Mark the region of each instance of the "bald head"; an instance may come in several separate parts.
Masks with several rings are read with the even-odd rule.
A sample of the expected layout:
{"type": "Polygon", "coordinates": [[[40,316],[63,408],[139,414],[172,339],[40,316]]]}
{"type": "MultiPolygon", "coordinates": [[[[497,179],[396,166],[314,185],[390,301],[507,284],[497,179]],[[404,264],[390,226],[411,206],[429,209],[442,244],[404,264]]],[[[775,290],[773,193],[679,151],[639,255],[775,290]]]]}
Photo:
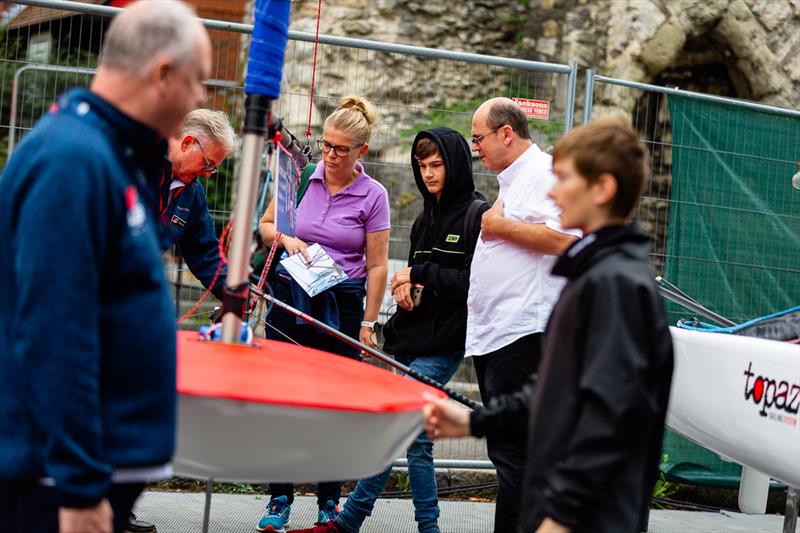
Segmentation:
{"type": "Polygon", "coordinates": [[[208,34],[191,9],[185,3],[174,0],[141,1],[130,5],[114,19],[106,35],[98,68],[92,83],[91,90],[131,117],[157,130],[165,137],[176,136],[187,113],[204,102],[205,96],[204,82],[211,73],[211,44],[208,34]]]}
{"type": "Polygon", "coordinates": [[[518,104],[509,98],[503,97],[495,97],[486,101],[476,110],[475,115],[482,113],[488,127],[492,129],[507,125],[511,127],[514,132],[520,139],[531,140],[526,117],[524,112],[518,104]]]}
{"type": "Polygon", "coordinates": [[[148,72],[153,64],[166,60],[178,68],[184,66],[194,59],[198,52],[198,42],[209,39],[207,34],[191,8],[182,2],[174,0],[162,0],[155,2],[142,0],[134,3],[114,18],[105,37],[99,63],[100,68],[120,70],[143,76],[148,72]]]}
{"type": "Polygon", "coordinates": [[[526,116],[522,110],[513,100],[503,97],[495,97],[484,102],[475,111],[472,121],[472,132],[473,138],[472,149],[479,154],[481,162],[487,170],[500,171],[504,170],[529,148],[532,142],[528,128],[526,116]]]}

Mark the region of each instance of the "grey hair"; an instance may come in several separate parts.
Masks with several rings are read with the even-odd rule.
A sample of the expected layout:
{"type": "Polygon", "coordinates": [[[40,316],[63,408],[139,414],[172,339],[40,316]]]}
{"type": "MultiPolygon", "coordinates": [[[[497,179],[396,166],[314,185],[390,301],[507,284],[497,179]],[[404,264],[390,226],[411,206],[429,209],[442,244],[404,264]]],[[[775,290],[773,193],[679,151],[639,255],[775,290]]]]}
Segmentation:
{"type": "Polygon", "coordinates": [[[106,34],[98,64],[102,67],[122,70],[140,75],[144,74],[153,63],[164,58],[171,59],[177,68],[184,66],[196,56],[196,41],[203,28],[196,19],[196,14],[193,9],[181,1],[173,0],[163,0],[156,2],[146,2],[142,0],[132,4],[113,19],[106,34]]]}
{"type": "Polygon", "coordinates": [[[215,111],[207,109],[196,109],[187,114],[182,127],[182,136],[191,135],[208,141],[221,143],[228,155],[238,150],[239,144],[239,139],[231,126],[226,114],[220,111],[215,111]]]}
{"type": "Polygon", "coordinates": [[[509,125],[516,134],[523,139],[531,140],[527,119],[523,110],[518,104],[509,99],[502,98],[492,103],[488,111],[486,122],[487,126],[491,129],[499,128],[504,125],[509,125]]]}

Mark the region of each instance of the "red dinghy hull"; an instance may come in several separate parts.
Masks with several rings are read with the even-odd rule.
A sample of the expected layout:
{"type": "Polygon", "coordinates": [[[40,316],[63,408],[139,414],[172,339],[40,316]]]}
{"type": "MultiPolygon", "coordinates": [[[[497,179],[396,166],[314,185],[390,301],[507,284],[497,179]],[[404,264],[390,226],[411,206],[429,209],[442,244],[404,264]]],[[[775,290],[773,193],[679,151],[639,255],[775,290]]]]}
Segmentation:
{"type": "Polygon", "coordinates": [[[196,332],[182,331],[178,333],[178,389],[179,395],[177,449],[173,464],[176,474],[194,478],[241,482],[290,481],[323,481],[358,478],[374,474],[386,468],[395,458],[404,454],[405,449],[422,429],[423,391],[444,397],[441,391],[370,365],[332,354],[281,342],[259,339],[257,346],[233,345],[198,340],[196,332]]]}

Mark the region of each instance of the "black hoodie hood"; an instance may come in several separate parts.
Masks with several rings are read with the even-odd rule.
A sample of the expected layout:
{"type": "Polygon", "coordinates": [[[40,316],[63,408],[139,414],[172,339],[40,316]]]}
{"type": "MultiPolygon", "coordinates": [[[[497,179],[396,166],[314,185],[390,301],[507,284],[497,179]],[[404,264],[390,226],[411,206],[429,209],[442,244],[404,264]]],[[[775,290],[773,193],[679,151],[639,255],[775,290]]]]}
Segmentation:
{"type": "Polygon", "coordinates": [[[468,142],[458,131],[445,127],[437,127],[419,132],[413,142],[411,153],[411,162],[416,184],[424,200],[424,210],[429,213],[437,209],[446,209],[454,205],[459,204],[473,197],[475,189],[472,173],[472,156],[468,142]],[[417,143],[424,138],[430,138],[437,144],[446,169],[446,177],[441,196],[438,203],[434,194],[428,192],[422,177],[418,162],[414,154],[416,150],[417,143]]]}

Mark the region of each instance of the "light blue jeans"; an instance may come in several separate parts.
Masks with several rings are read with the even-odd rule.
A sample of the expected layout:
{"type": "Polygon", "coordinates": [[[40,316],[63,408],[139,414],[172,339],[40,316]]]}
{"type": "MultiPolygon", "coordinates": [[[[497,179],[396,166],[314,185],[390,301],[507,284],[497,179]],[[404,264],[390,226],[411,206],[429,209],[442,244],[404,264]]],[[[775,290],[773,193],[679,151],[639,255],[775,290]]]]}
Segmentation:
{"type": "MultiPolygon", "coordinates": [[[[438,505],[437,487],[432,454],[433,444],[423,431],[413,442],[407,450],[409,482],[415,511],[415,518],[420,533],[439,533],[438,520],[440,512],[438,505]]],[[[348,497],[341,512],[336,519],[337,524],[350,533],[357,533],[366,518],[371,515],[375,503],[383,489],[391,471],[391,466],[384,471],[372,477],[359,480],[355,489],[348,497]]],[[[426,376],[446,385],[465,357],[462,352],[432,356],[414,357],[395,356],[397,361],[426,376]]]]}

